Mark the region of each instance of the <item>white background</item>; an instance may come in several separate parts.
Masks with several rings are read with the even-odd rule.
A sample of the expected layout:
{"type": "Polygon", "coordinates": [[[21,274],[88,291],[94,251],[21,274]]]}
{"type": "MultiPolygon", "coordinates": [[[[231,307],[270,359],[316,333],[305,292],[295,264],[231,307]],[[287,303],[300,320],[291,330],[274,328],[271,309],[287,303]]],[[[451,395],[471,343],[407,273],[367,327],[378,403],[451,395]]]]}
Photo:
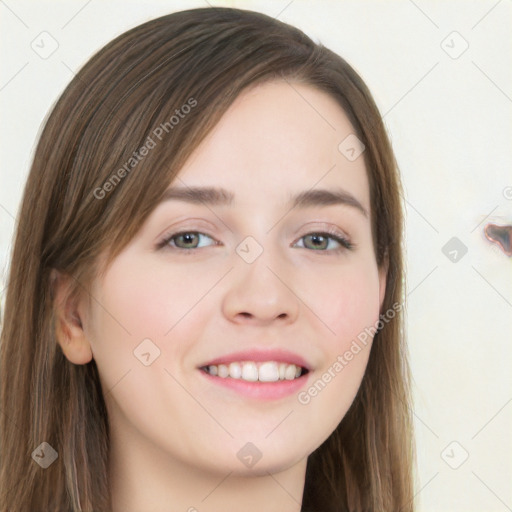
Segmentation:
{"type": "Polygon", "coordinates": [[[0,152],[0,292],[5,286],[16,216],[40,126],[65,85],[96,50],[129,28],[172,11],[209,5],[238,7],[260,11],[294,25],[344,57],[361,74],[371,90],[385,119],[402,173],[407,204],[407,320],[415,398],[414,412],[418,453],[417,488],[418,511],[439,512],[501,511],[512,510],[512,384],[512,260],[484,238],[483,228],[487,223],[512,224],[512,67],[512,0],[472,1],[306,1],[302,0],[254,1],[60,1],[0,0],[0,31],[2,58],[0,72],[1,143],[0,152]],[[453,236],[467,247],[467,253],[453,262],[441,250],[453,236]],[[52,44],[59,46],[52,55],[42,59],[30,45],[51,49],[52,44]]]}

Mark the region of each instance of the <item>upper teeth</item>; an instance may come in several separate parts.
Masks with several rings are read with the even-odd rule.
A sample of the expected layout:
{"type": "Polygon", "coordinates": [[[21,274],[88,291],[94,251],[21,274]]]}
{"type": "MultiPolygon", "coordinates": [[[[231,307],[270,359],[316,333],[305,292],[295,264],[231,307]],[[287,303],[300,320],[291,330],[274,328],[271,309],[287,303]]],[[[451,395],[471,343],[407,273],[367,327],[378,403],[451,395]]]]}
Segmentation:
{"type": "Polygon", "coordinates": [[[302,372],[302,368],[294,364],[280,363],[271,361],[262,363],[250,362],[233,362],[228,365],[222,364],[203,367],[209,374],[223,378],[229,377],[253,382],[257,381],[266,382],[274,382],[280,380],[292,380],[301,376],[302,372]]]}

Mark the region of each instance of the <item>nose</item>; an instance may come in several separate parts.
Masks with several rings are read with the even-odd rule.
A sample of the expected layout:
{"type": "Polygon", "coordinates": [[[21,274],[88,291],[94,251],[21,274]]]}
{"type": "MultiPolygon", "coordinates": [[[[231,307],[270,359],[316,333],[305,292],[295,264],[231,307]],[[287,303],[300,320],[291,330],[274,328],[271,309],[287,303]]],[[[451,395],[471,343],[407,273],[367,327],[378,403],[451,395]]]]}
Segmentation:
{"type": "Polygon", "coordinates": [[[293,290],[293,272],[270,261],[262,255],[255,261],[249,264],[241,260],[237,261],[235,268],[230,274],[230,282],[222,302],[223,313],[229,321],[240,324],[267,325],[277,322],[283,325],[293,323],[297,318],[300,305],[300,300],[293,290]]]}

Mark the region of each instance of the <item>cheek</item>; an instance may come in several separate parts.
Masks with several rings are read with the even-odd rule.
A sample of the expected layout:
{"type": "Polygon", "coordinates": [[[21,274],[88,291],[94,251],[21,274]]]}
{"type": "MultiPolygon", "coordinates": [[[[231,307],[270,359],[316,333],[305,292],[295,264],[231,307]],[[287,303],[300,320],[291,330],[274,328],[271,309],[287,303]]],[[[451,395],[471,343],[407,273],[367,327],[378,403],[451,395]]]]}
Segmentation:
{"type": "Polygon", "coordinates": [[[201,309],[201,301],[208,292],[212,285],[211,271],[195,272],[193,281],[182,272],[169,273],[169,266],[154,264],[149,272],[146,265],[137,265],[134,258],[130,259],[121,254],[109,270],[101,284],[93,290],[94,301],[91,329],[89,333],[94,356],[106,385],[110,386],[130,369],[138,370],[142,366],[146,372],[150,369],[141,365],[137,357],[138,352],[145,353],[149,352],[151,358],[157,356],[150,368],[161,370],[179,364],[188,350],[186,339],[194,340],[194,330],[200,328],[200,321],[196,322],[191,321],[196,311],[201,309]],[[181,332],[180,343],[171,342],[181,332]]]}
{"type": "Polygon", "coordinates": [[[334,430],[347,412],[357,393],[366,368],[371,348],[372,338],[368,329],[376,324],[379,318],[379,288],[378,273],[375,266],[362,264],[349,266],[331,274],[330,279],[321,278],[315,281],[317,285],[309,293],[311,308],[327,328],[321,330],[325,333],[321,338],[322,347],[326,357],[323,366],[318,370],[306,389],[297,397],[305,412],[304,421],[313,429],[317,428],[329,433],[334,430]]]}
{"type": "Polygon", "coordinates": [[[340,266],[339,270],[324,276],[318,275],[311,282],[315,283],[313,287],[308,286],[305,301],[326,328],[328,335],[325,339],[330,340],[330,347],[342,350],[365,329],[375,324],[379,317],[379,284],[377,268],[371,265],[367,265],[363,263],[355,265],[340,266]]]}
{"type": "Polygon", "coordinates": [[[116,332],[124,332],[125,339],[128,331],[132,343],[147,338],[160,340],[180,322],[208,290],[211,284],[205,272],[205,280],[195,272],[193,281],[181,271],[170,273],[168,268],[162,268],[157,264],[148,273],[147,264],[139,266],[125,262],[120,257],[114,268],[112,267],[102,284],[101,295],[101,302],[108,315],[99,312],[105,323],[102,332],[102,338],[113,329],[116,332]]]}

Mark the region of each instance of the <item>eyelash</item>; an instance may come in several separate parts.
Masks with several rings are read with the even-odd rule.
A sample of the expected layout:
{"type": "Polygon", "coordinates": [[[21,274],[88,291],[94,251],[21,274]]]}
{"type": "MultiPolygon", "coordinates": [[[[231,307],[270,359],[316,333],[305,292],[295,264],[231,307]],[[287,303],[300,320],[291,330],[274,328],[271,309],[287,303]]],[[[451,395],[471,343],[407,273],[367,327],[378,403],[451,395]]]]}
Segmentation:
{"type": "MultiPolygon", "coordinates": [[[[308,249],[314,252],[324,252],[331,253],[329,252],[339,253],[348,250],[352,250],[355,248],[355,244],[342,235],[337,231],[333,229],[328,229],[324,231],[316,231],[310,232],[302,236],[299,240],[312,235],[317,235],[334,240],[341,246],[335,249],[326,249],[320,250],[308,249]]],[[[206,234],[198,231],[188,230],[190,231],[182,231],[164,235],[162,241],[157,244],[157,250],[164,249],[188,253],[201,248],[192,248],[186,249],[169,245],[172,240],[182,235],[189,234],[202,235],[212,239],[213,241],[213,238],[206,234]]],[[[302,248],[309,249],[306,247],[299,247],[302,248]]]]}

